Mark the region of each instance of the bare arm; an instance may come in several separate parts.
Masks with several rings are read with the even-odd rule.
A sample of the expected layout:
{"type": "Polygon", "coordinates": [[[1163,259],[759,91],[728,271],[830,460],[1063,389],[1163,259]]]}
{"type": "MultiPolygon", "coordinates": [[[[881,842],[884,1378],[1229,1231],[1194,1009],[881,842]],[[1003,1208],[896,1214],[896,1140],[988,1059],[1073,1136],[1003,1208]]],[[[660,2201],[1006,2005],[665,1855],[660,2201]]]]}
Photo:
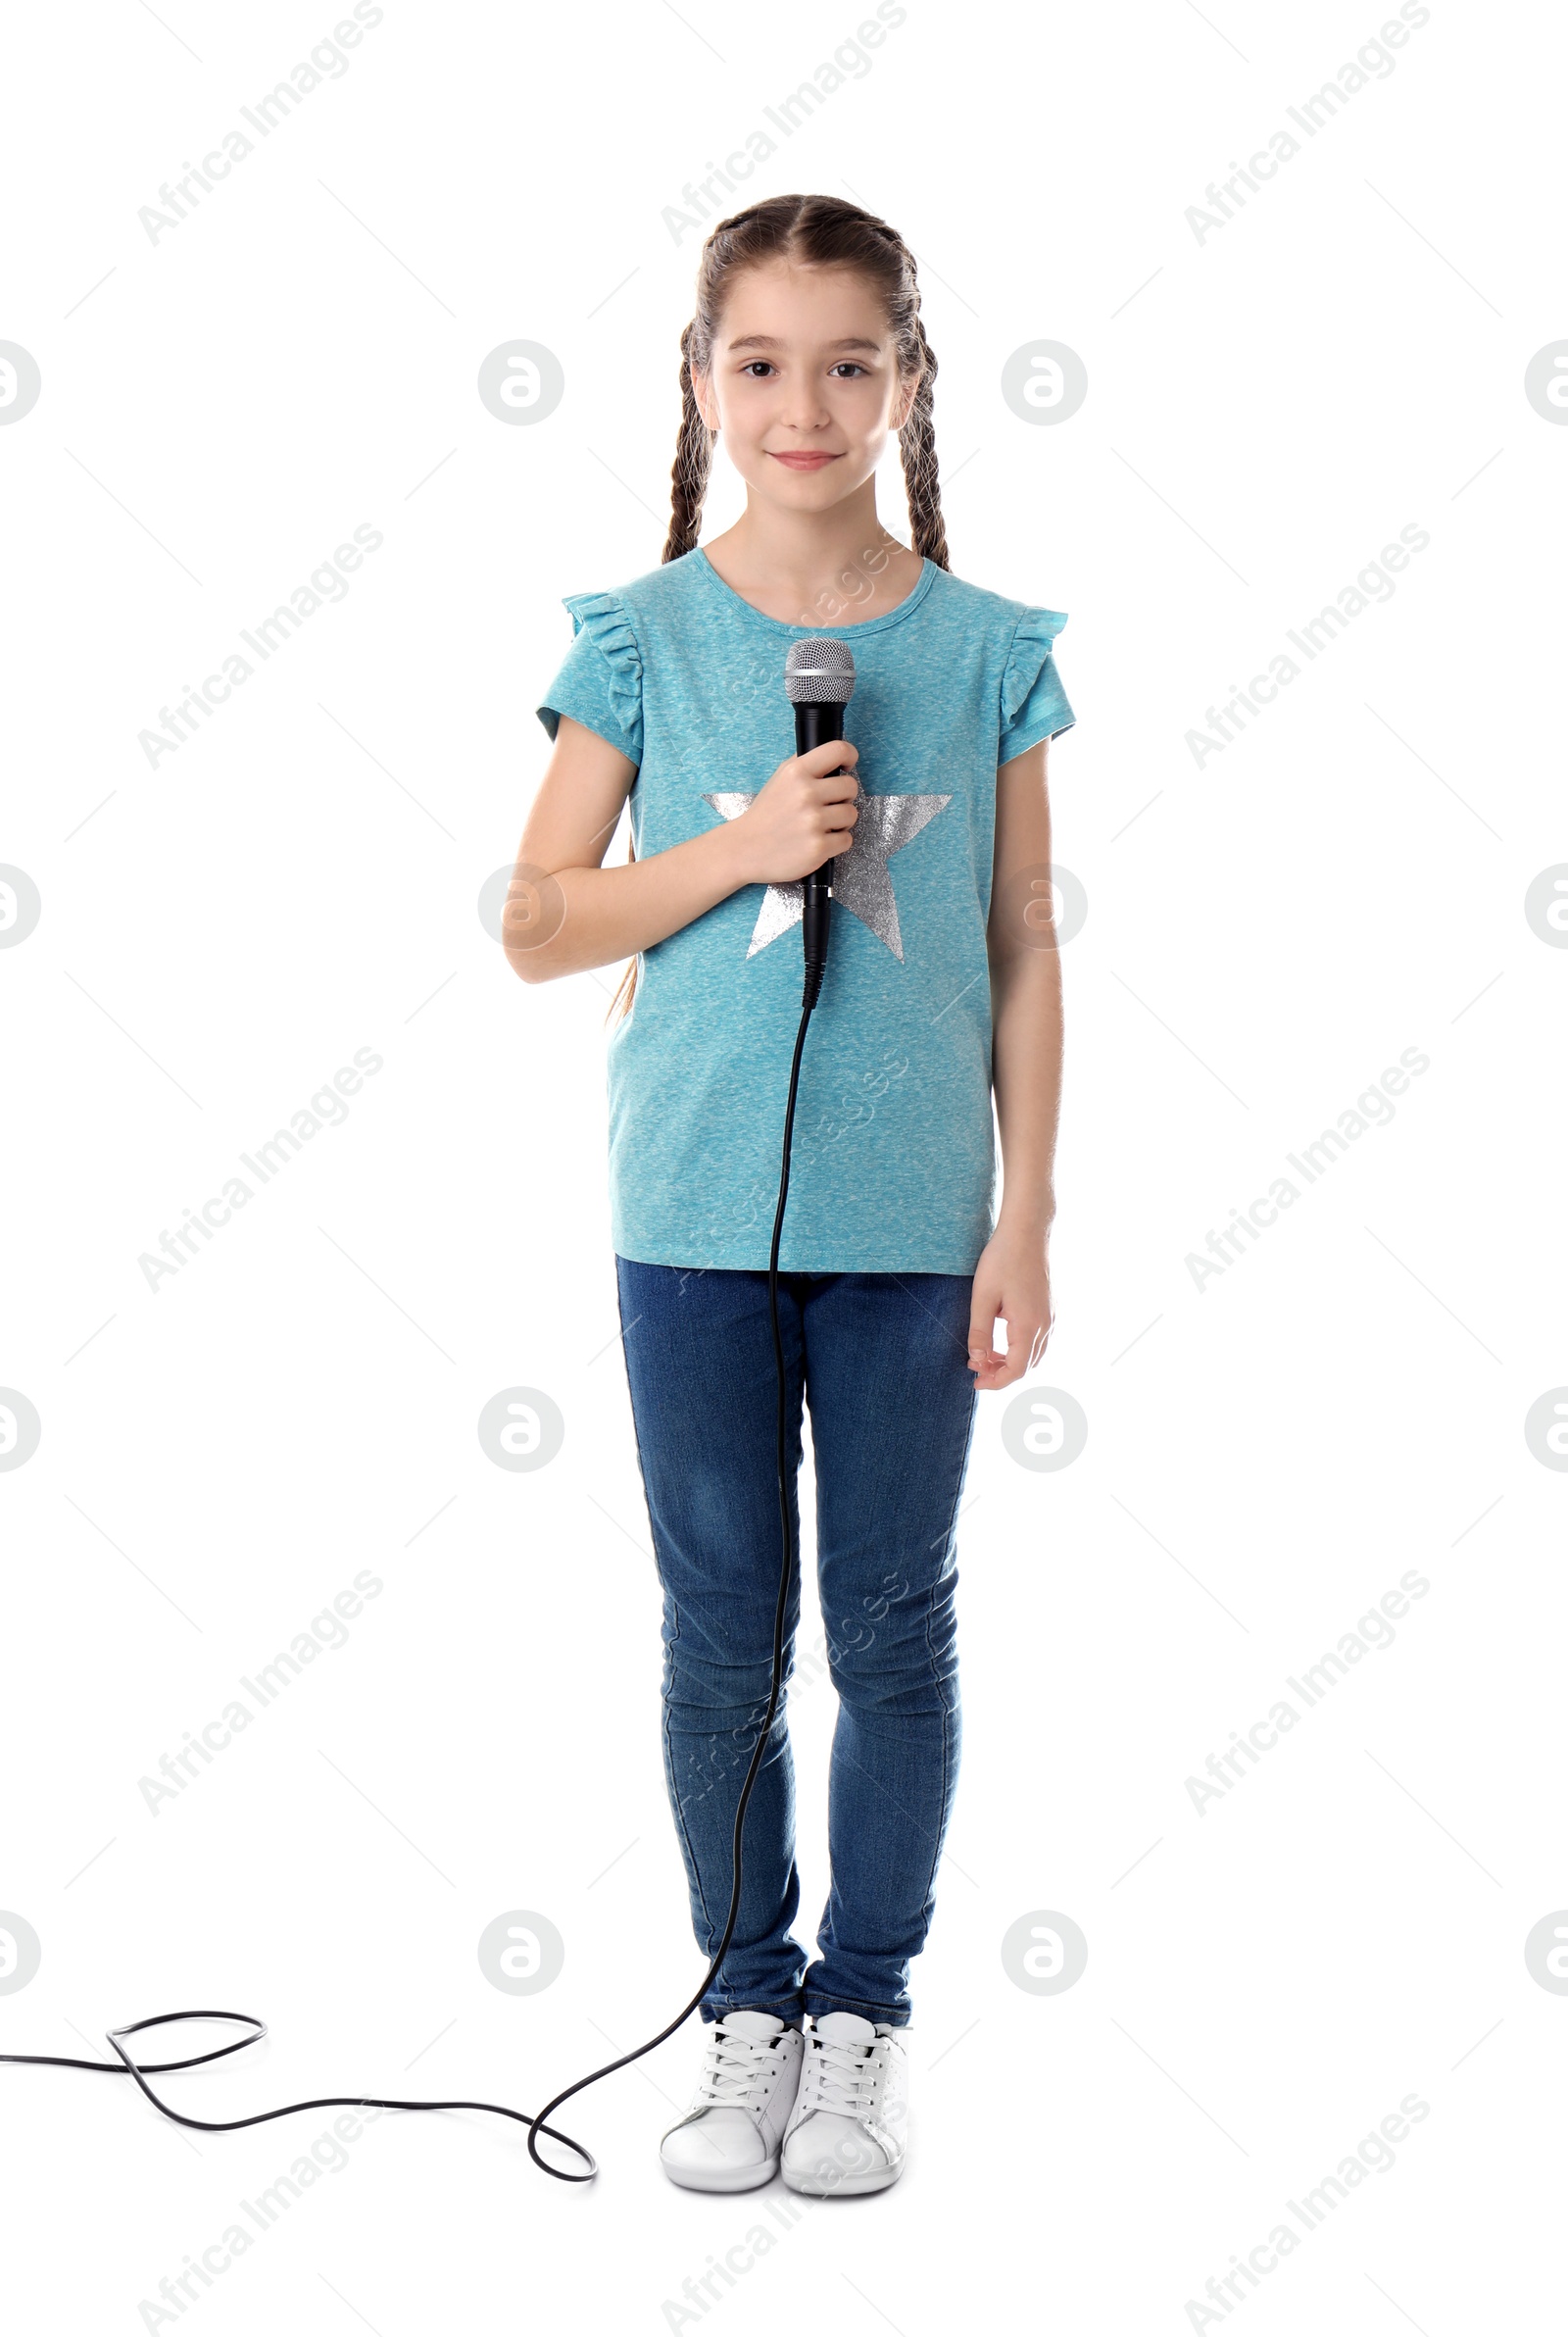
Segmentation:
{"type": "Polygon", "coordinates": [[[538,982],[623,960],[664,939],[750,882],[788,882],[822,865],[855,824],[855,747],[845,741],[782,763],[742,817],[643,860],[607,870],[601,865],[637,773],[637,766],[593,730],[563,715],[550,764],[526,821],[503,916],[503,941],[509,961],[523,981],[538,982]],[[846,765],[843,777],[828,776],[828,764],[846,765]]]}
{"type": "Polygon", "coordinates": [[[1052,1321],[1048,1246],[1054,1212],[1054,1162],[1059,1114],[1062,1051],[1062,991],[1050,883],[1051,842],[1046,741],[999,769],[992,906],[987,938],[991,970],[994,1088],[1004,1166],[1003,1195],[997,1226],[976,1269],[970,1330],[970,1367],[982,1391],[1012,1384],[1042,1360],[1052,1321]],[[1009,1326],[1005,1358],[991,1344],[999,1314],[1009,1326]]]}

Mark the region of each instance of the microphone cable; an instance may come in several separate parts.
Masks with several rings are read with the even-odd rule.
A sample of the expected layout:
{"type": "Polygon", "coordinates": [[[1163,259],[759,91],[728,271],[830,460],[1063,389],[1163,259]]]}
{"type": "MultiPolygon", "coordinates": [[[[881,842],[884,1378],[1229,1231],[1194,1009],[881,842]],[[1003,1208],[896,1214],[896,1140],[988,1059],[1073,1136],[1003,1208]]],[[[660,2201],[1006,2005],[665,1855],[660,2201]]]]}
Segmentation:
{"type": "Polygon", "coordinates": [[[777,1465],[782,1559],[773,1631],[771,1683],[766,1712],[741,1789],[734,1821],[732,1896],[722,1937],[697,1992],[656,2036],[558,2092],[536,2115],[494,2103],[470,2101],[415,2101],[366,2096],[315,2098],[225,2121],[198,2119],[176,2110],[150,2087],[148,2076],[197,2067],[238,2052],[266,2038],[267,2024],[252,2014],[198,2009],[153,2015],[104,2032],[117,2060],[100,2062],[61,2056],[0,2053],[0,2063],[93,2070],[130,2076],[152,2107],[169,2121],[196,2131],[228,2132],[325,2108],[423,2111],[475,2111],[509,2117],[528,2128],[528,2153],[539,2169],[562,2182],[590,2182],[599,2172],[597,2161],[586,2147],[546,2121],[568,2099],[648,2054],[670,2037],[695,2011],[721,1966],[737,1922],[743,1882],[742,1840],[747,1807],[770,1738],[782,1690],[785,1627],[795,1558],[787,1467],[787,1378],[778,1313],[778,1260],[789,1183],[791,1148],[800,1071],[809,1019],[820,992],[827,944],[826,883],[822,883],[819,917],[807,920],[803,1005],[791,1069],[784,1126],[780,1181],[768,1266],[768,1297],[777,1385],[777,1465]],[[160,2064],[140,2064],[126,2049],[125,2040],[147,2031],[195,2020],[234,2024],[248,2032],[211,2051],[160,2064]],[[582,2164],[583,2172],[551,2164],[538,2151],[540,2133],[569,2150],[582,2164]]]}

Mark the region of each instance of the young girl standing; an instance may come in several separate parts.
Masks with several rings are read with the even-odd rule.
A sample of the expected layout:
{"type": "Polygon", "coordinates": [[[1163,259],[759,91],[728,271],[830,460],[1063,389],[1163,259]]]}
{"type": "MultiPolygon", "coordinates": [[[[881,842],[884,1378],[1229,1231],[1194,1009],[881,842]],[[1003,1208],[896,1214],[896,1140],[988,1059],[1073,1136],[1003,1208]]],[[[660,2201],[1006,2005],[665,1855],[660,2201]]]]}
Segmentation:
{"type": "Polygon", "coordinates": [[[1065,617],[957,581],[950,572],[931,423],[935,360],[921,327],[914,261],[891,226],[834,197],[780,195],[718,224],[704,246],[680,373],[684,403],[663,564],[618,590],[571,595],[574,641],[539,714],[555,749],[521,841],[506,942],[511,963],[530,982],[636,957],[609,1063],[612,1221],[628,1384],[663,1604],[662,1756],[699,1944],[714,1955],[730,1904],[735,1805],[767,1707],[780,1547],[768,1261],[788,1075],[801,1000],[801,880],[834,857],[832,949],[805,1055],[778,1283],[794,1507],[804,1401],[812,1423],[819,1594],[838,1707],[828,1793],[831,1888],[810,1963],[790,1932],[799,1902],[790,1742],[780,1709],[748,1805],[739,1917],[721,1967],[702,2000],[706,2054],[691,2109],[660,2145],[665,2173],[690,2189],[742,2191],[772,2177],[816,2196],[884,2188],[905,2163],[908,1962],[925,1943],[959,1755],[953,1541],[979,1391],[1004,1389],[1040,1361],[1051,1324],[1048,1260],[1060,1059],[1060,983],[1051,920],[1047,742],[1074,721],[1051,653],[1065,617]],[[844,741],[795,757],[783,668],[792,642],[827,633],[851,647],[856,676],[844,741]],[[715,437],[747,484],[745,515],[704,547],[696,540],[715,437]],[[890,429],[900,435],[913,547],[879,522],[874,474],[890,429]],[[601,862],[629,798],[634,858],[609,870],[601,862]],[[995,1222],[994,1088],[1004,1179],[995,1222]]]}

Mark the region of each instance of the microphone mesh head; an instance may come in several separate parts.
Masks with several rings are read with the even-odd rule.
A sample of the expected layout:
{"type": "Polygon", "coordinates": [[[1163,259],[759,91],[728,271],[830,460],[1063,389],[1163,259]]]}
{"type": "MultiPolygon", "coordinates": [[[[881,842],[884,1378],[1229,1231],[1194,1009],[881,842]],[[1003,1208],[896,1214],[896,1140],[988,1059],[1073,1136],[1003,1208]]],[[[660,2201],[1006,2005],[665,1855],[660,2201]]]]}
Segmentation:
{"type": "Polygon", "coordinates": [[[847,703],[853,695],[856,677],[853,654],[843,641],[826,637],[796,640],[787,653],[785,681],[786,695],[791,703],[847,703]]]}

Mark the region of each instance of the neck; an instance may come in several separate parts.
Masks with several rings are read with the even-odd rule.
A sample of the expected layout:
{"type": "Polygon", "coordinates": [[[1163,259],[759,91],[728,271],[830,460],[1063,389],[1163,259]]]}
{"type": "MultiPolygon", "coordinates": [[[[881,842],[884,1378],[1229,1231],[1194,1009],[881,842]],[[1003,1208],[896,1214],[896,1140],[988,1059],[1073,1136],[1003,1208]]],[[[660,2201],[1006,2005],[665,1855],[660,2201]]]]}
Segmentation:
{"type": "Polygon", "coordinates": [[[894,598],[903,597],[917,557],[886,528],[877,512],[874,476],[842,503],[823,513],[791,512],[764,501],[749,487],[746,511],[734,525],[705,548],[725,578],[744,594],[760,589],[810,610],[822,599],[859,601],[876,588],[894,584],[894,598]]]}

